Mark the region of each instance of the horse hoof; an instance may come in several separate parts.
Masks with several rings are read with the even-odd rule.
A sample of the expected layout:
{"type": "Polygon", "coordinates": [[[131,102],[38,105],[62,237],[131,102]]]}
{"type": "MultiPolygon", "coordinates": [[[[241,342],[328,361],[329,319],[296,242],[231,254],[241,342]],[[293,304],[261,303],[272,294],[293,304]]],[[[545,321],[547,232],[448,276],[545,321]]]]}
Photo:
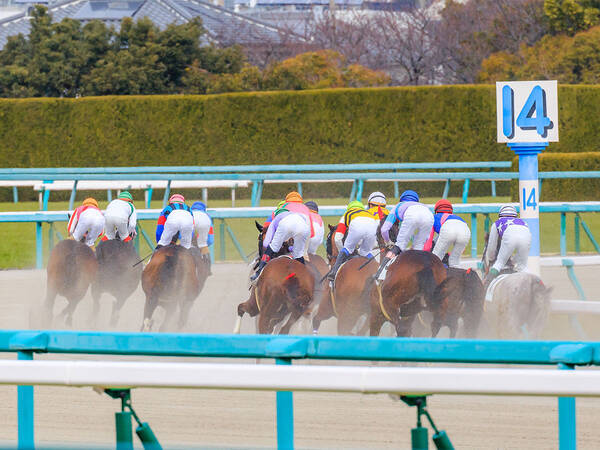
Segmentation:
{"type": "Polygon", "coordinates": [[[140,330],[144,332],[148,332],[151,330],[152,324],[152,320],[148,318],[145,318],[143,323],[142,330],[140,330]]]}

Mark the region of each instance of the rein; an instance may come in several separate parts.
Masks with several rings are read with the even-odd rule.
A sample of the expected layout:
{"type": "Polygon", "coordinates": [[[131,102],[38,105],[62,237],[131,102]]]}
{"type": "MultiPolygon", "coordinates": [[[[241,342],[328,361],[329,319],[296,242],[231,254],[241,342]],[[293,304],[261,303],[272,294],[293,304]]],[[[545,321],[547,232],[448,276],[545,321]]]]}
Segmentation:
{"type": "Polygon", "coordinates": [[[378,295],[378,298],[380,309],[387,320],[393,323],[392,319],[385,308],[383,301],[381,288],[378,282],[376,280],[375,282],[378,295]]]}

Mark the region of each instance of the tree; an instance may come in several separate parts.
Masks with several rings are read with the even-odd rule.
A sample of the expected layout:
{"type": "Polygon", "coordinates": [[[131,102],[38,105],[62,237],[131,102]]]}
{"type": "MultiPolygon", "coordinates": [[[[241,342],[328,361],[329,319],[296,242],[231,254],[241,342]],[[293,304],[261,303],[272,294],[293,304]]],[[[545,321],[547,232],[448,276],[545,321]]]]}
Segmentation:
{"type": "Polygon", "coordinates": [[[545,0],[544,7],[545,14],[548,18],[551,30],[556,33],[566,33],[571,36],[580,31],[585,30],[600,23],[600,0],[545,0]]]}

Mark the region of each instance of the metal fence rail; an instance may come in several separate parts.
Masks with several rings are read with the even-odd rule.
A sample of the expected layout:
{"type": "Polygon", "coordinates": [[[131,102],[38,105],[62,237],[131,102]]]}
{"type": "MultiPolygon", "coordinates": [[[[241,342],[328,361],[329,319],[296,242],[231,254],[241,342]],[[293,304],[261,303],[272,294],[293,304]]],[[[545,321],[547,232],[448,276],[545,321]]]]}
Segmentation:
{"type": "MultiPolygon", "coordinates": [[[[580,251],[580,226],[600,254],[600,247],[590,229],[579,214],[586,212],[600,212],[600,202],[541,202],[540,207],[540,213],[561,213],[560,240],[560,255],[567,255],[567,229],[566,214],[575,213],[575,250],[580,251]]],[[[237,249],[241,259],[245,260],[246,256],[233,231],[226,222],[227,219],[263,219],[270,215],[274,208],[270,207],[249,207],[245,208],[219,208],[209,209],[208,213],[215,222],[215,228],[218,232],[221,245],[216,259],[225,260],[225,234],[229,235],[237,249]]],[[[68,222],[68,211],[36,211],[34,212],[0,212],[0,222],[36,223],[36,268],[43,268],[43,246],[42,223],[68,222]]],[[[471,221],[470,225],[472,234],[471,245],[471,257],[476,258],[479,252],[477,236],[479,232],[477,221],[479,215],[485,215],[484,232],[488,231],[491,223],[490,214],[496,214],[501,205],[496,203],[486,203],[482,204],[455,204],[454,211],[458,214],[470,214],[471,221]]],[[[345,212],[345,206],[320,206],[319,211],[322,217],[339,217],[345,212]]],[[[161,210],[155,209],[139,209],[138,214],[138,220],[157,220],[161,210]]],[[[153,241],[141,232],[149,247],[154,247],[153,241]]],[[[55,231],[51,229],[49,233],[49,244],[53,243],[55,231]]],[[[432,210],[434,205],[429,205],[432,210]]]]}
{"type": "MultiPolygon", "coordinates": [[[[561,369],[573,370],[577,366],[600,365],[600,342],[538,341],[496,341],[395,338],[244,335],[219,335],[116,333],[64,331],[17,331],[0,331],[0,352],[18,352],[21,364],[4,363],[7,369],[0,377],[11,383],[33,383],[46,381],[52,384],[52,374],[36,373],[26,369],[27,360],[32,360],[35,353],[45,353],[252,358],[273,358],[284,366],[289,366],[293,359],[308,359],[435,362],[456,363],[554,365],[561,369]],[[25,371],[28,375],[19,378],[12,371],[25,371]]],[[[465,381],[472,380],[470,393],[526,393],[544,395],[598,394],[598,371],[587,377],[567,378],[569,374],[553,376],[547,371],[522,373],[530,387],[537,385],[536,390],[515,386],[512,392],[480,382],[478,389],[475,379],[485,380],[484,373],[462,372],[469,369],[445,369],[453,372],[454,376],[443,375],[445,379],[459,380],[458,373],[465,373],[465,381]],[[557,385],[543,387],[541,382],[547,379],[551,384],[564,380],[562,392],[557,385]]],[[[34,447],[33,390],[32,386],[20,386],[18,390],[19,408],[19,446],[24,449],[34,447]]],[[[293,448],[293,401],[291,392],[278,392],[277,407],[278,445],[282,448],[293,448]]],[[[563,397],[559,399],[559,443],[562,450],[576,448],[575,420],[575,398],[563,397]]],[[[89,363],[72,363],[74,384],[88,384],[80,375],[85,372],[91,378],[97,377],[93,384],[108,384],[143,385],[143,373],[153,373],[146,370],[127,380],[123,372],[118,375],[118,368],[128,363],[113,363],[112,379],[101,379],[87,368],[82,372],[78,370],[89,363]]],[[[389,372],[382,368],[370,369],[356,368],[364,377],[365,371],[380,372],[389,384],[384,387],[372,388],[374,392],[390,391],[416,392],[416,388],[399,379],[394,370],[409,374],[410,370],[396,368],[389,372]]],[[[453,390],[429,368],[418,368],[412,374],[414,381],[422,380],[417,390],[448,393],[453,390]],[[427,385],[423,384],[429,373],[433,376],[427,385]]],[[[284,367],[279,373],[335,371],[340,368],[305,368],[294,370],[284,367]]],[[[294,389],[293,380],[278,376],[279,381],[271,388],[294,389]]],[[[32,368],[50,370],[52,365],[72,364],[68,362],[45,362],[32,368]]],[[[346,389],[359,391],[361,387],[355,385],[356,379],[346,379],[346,389]]],[[[518,377],[517,372],[497,370],[497,376],[518,377]]],[[[221,387],[244,388],[232,380],[230,384],[223,378],[221,387]]],[[[328,391],[335,377],[328,376],[329,384],[322,387],[328,391]]],[[[454,386],[454,392],[468,392],[465,387],[454,386]]],[[[260,367],[251,370],[260,372],[267,369],[260,367]]],[[[303,381],[312,379],[304,374],[303,381]]],[[[204,366],[210,372],[212,366],[204,366]]],[[[518,378],[510,378],[516,383],[518,378]]]]}

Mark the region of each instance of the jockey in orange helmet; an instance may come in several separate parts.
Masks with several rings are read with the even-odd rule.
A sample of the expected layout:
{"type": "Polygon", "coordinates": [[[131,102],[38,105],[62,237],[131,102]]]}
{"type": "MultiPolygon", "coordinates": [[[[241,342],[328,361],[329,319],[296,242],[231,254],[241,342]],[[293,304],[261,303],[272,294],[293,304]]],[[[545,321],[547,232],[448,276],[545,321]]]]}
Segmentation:
{"type": "Polygon", "coordinates": [[[79,207],[75,209],[70,218],[68,225],[68,232],[76,241],[84,241],[89,247],[93,246],[98,237],[102,234],[105,223],[104,217],[98,206],[97,201],[93,198],[86,198],[79,207]]]}

